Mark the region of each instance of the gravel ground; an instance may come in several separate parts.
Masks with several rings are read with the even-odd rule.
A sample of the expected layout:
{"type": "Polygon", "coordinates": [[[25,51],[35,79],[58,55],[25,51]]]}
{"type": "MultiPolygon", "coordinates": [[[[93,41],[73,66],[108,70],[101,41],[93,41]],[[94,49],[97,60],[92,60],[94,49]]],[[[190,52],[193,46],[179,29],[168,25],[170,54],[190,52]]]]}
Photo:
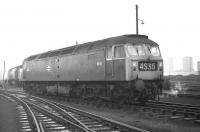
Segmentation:
{"type": "Polygon", "coordinates": [[[0,97],[0,132],[18,132],[20,131],[19,114],[15,104],[13,102],[9,101],[3,97],[1,95],[0,97]]]}

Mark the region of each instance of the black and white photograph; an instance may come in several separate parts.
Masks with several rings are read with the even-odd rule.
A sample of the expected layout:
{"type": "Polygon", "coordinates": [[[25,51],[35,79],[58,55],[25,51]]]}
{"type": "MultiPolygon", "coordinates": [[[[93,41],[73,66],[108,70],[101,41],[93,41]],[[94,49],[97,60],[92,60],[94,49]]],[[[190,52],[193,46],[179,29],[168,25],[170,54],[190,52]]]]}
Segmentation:
{"type": "Polygon", "coordinates": [[[157,0],[33,0],[0,0],[0,132],[200,132],[200,45],[199,41],[200,29],[200,2],[197,0],[169,0],[165,1],[157,0]]]}

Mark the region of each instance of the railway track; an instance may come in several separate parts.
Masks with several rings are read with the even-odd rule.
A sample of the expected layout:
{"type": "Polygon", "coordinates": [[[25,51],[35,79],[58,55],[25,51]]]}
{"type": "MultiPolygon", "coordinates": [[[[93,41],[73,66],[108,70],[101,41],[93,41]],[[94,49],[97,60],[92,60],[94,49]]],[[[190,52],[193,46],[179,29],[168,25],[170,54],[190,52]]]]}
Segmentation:
{"type": "Polygon", "coordinates": [[[173,119],[181,119],[189,121],[194,121],[192,122],[200,124],[200,106],[198,105],[181,104],[179,103],[164,102],[158,101],[160,102],[155,101],[151,101],[144,105],[140,105],[141,108],[142,106],[143,111],[152,111],[150,112],[155,113],[156,116],[161,118],[163,117],[173,119]]]}
{"type": "MultiPolygon", "coordinates": [[[[168,118],[174,120],[178,119],[182,120],[189,121],[199,124],[200,124],[200,105],[196,105],[184,104],[167,102],[155,101],[150,101],[144,105],[142,104],[135,104],[129,105],[131,104],[125,104],[125,105],[120,107],[119,108],[123,108],[124,106],[125,110],[126,108],[130,109],[132,107],[137,108],[145,112],[150,113],[152,114],[149,114],[159,118],[168,118]]],[[[102,106],[106,106],[110,108],[118,108],[118,107],[119,106],[113,106],[113,103],[111,102],[105,102],[105,104],[101,104],[102,106]]],[[[70,112],[70,109],[75,109],[73,108],[64,106],[61,104],[55,103],[54,101],[55,104],[64,109],[68,109],[66,110],[70,112]]],[[[97,105],[98,105],[98,103],[96,104],[93,102],[90,104],[97,105]]],[[[76,111],[79,112],[79,110],[76,111]]],[[[54,97],[53,99],[55,99],[54,97]]],[[[78,115],[77,116],[78,118],[78,115]]]]}
{"type": "Polygon", "coordinates": [[[31,112],[34,117],[36,123],[33,122],[29,120],[30,116],[29,114],[25,114],[28,112],[24,112],[24,106],[20,111],[20,122],[24,124],[32,124],[30,125],[34,126],[34,124],[38,124],[37,127],[37,129],[34,127],[23,126],[21,131],[40,132],[61,132],[88,132],[88,130],[65,119],[60,116],[59,113],[53,111],[49,111],[47,106],[44,104],[45,105],[41,106],[43,104],[37,105],[33,103],[35,101],[32,99],[27,99],[28,96],[25,96],[21,94],[8,94],[8,93],[3,95],[4,97],[11,98],[11,99],[21,103],[23,102],[23,105],[25,105],[29,107],[29,110],[33,111],[31,112]],[[32,102],[30,101],[27,100],[32,100],[32,102]]]}
{"type": "MultiPolygon", "coordinates": [[[[33,96],[29,96],[30,99],[40,101],[36,103],[42,102],[49,107],[51,107],[56,106],[55,111],[61,111],[57,113],[62,113],[63,118],[69,120],[75,124],[80,126],[86,129],[86,130],[94,132],[95,131],[117,131],[115,132],[122,131],[147,131],[145,130],[136,128],[136,127],[129,126],[118,122],[94,115],[90,113],[86,112],[55,102],[54,103],[55,98],[47,97],[49,99],[45,99],[33,96]],[[50,99],[53,100],[54,101],[47,101],[50,99]]],[[[176,103],[156,101],[150,101],[144,105],[140,104],[125,104],[127,105],[120,107],[125,109],[127,108],[132,110],[132,106],[135,110],[135,108],[141,112],[147,113],[149,115],[154,118],[165,119],[181,121],[187,121],[187,122],[200,124],[200,106],[196,105],[193,105],[176,103]]],[[[109,102],[105,102],[108,104],[101,104],[102,107],[107,106],[111,108],[112,110],[113,104],[109,102]]],[[[118,108],[118,106],[114,106],[114,108],[118,108]]],[[[24,95],[22,93],[18,93],[16,94],[20,94],[24,95]]]]}
{"type": "MultiPolygon", "coordinates": [[[[142,104],[126,104],[123,106],[116,106],[115,103],[111,102],[103,102],[106,104],[100,104],[100,106],[105,106],[111,108],[120,108],[129,109],[132,107],[139,109],[140,111],[144,111],[146,113],[150,113],[151,117],[152,115],[159,118],[168,118],[174,120],[178,119],[182,120],[189,121],[199,124],[200,124],[200,105],[194,105],[175,103],[168,102],[154,101],[150,101],[144,105],[142,104]]],[[[90,102],[86,102],[87,104],[98,105],[98,102],[94,103],[95,101],[90,102]]],[[[53,97],[53,101],[55,98],[56,97],[53,97]]],[[[60,107],[62,107],[61,105],[60,107]]]]}
{"type": "MultiPolygon", "coordinates": [[[[82,131],[95,132],[141,132],[147,132],[147,130],[142,129],[122,123],[109,119],[102,117],[80,110],[54,102],[50,101],[37,97],[24,94],[16,93],[12,93],[12,96],[15,96],[21,99],[25,102],[30,106],[39,111],[38,113],[40,113],[37,117],[38,119],[42,119],[39,117],[41,117],[47,121],[53,122],[52,121],[54,117],[52,116],[56,116],[56,118],[61,118],[62,119],[57,119],[57,122],[65,121],[69,123],[70,122],[74,126],[78,126],[84,130],[80,130],[82,131]]],[[[40,120],[41,121],[45,131],[47,128],[49,132],[49,126],[57,126],[57,128],[61,128],[62,130],[64,127],[68,128],[62,124],[65,124],[63,123],[59,124],[58,126],[56,125],[49,125],[47,126],[43,120],[40,120]]],[[[54,129],[52,128],[51,130],[55,130],[55,127],[54,129]]]]}
{"type": "Polygon", "coordinates": [[[0,96],[1,96],[7,99],[12,102],[16,103],[17,105],[17,109],[19,110],[20,116],[21,131],[24,132],[22,131],[31,132],[44,132],[43,129],[42,125],[41,124],[37,118],[36,117],[34,113],[31,109],[25,102],[18,98],[14,98],[17,100],[15,100],[9,96],[2,94],[0,94],[0,96]]]}

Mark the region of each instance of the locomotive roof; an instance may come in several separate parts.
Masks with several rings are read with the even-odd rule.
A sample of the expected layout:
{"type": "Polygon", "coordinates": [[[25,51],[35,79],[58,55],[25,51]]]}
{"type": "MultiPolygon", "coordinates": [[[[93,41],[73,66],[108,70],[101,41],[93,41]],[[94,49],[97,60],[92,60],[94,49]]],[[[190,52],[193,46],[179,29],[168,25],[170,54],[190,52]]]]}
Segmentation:
{"type": "Polygon", "coordinates": [[[14,69],[17,69],[22,68],[22,65],[18,65],[20,66],[16,66],[14,67],[9,69],[8,71],[10,71],[14,69]]]}
{"type": "Polygon", "coordinates": [[[114,37],[109,38],[101,40],[93,41],[94,42],[89,42],[72,46],[56,50],[54,50],[46,52],[43,53],[30,56],[24,60],[30,61],[29,60],[39,59],[43,58],[50,57],[67,54],[74,54],[85,53],[89,51],[94,50],[100,49],[105,47],[114,45],[119,44],[125,44],[130,43],[134,44],[143,43],[158,46],[158,44],[153,41],[149,39],[148,40],[148,36],[142,35],[135,35],[131,34],[129,35],[125,35],[114,37]]]}

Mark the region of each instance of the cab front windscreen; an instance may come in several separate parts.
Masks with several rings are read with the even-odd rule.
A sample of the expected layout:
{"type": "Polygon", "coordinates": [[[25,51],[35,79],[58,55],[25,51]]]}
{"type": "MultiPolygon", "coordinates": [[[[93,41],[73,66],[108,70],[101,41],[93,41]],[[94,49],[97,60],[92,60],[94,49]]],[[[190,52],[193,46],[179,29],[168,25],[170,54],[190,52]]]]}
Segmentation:
{"type": "Polygon", "coordinates": [[[127,47],[128,54],[131,56],[143,56],[149,54],[153,56],[160,56],[160,51],[158,46],[154,46],[147,44],[136,44],[138,45],[132,44],[128,44],[127,47]]]}
{"type": "Polygon", "coordinates": [[[152,56],[161,56],[160,53],[159,47],[157,46],[153,46],[147,45],[148,50],[152,56]]]}

